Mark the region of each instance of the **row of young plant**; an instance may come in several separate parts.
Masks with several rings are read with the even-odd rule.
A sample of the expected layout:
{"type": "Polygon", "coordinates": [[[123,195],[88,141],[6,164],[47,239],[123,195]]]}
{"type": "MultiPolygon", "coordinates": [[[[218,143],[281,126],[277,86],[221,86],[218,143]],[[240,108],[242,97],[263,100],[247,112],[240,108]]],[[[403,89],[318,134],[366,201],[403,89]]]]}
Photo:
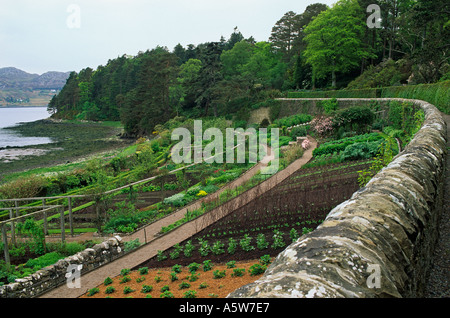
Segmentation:
{"type": "MultiPolygon", "coordinates": [[[[183,294],[183,298],[196,298],[196,290],[192,288],[192,283],[198,281],[201,275],[200,272],[208,272],[212,271],[213,279],[224,279],[227,275],[226,270],[213,270],[215,265],[209,260],[205,260],[200,264],[195,262],[191,263],[186,267],[189,273],[186,281],[181,282],[178,286],[179,290],[190,289],[183,294]]],[[[272,261],[270,255],[262,255],[257,263],[251,265],[248,271],[250,276],[255,276],[263,274],[272,261]]],[[[225,268],[232,270],[231,277],[240,277],[244,275],[246,269],[236,267],[236,261],[228,261],[225,268]]],[[[169,275],[169,280],[173,283],[179,281],[179,276],[182,272],[182,265],[174,264],[169,275]]],[[[108,276],[103,282],[103,286],[107,286],[104,292],[108,295],[117,293],[116,287],[112,286],[114,280],[108,276]]],[[[119,284],[125,284],[133,280],[130,276],[131,270],[127,268],[121,269],[119,284]]],[[[149,271],[148,267],[142,267],[138,269],[139,277],[135,279],[137,283],[145,282],[149,271]]],[[[174,298],[169,285],[165,285],[160,288],[160,298],[174,298]]],[[[153,285],[148,284],[143,284],[139,292],[146,294],[146,298],[152,298],[150,294],[154,289],[153,285]]],[[[88,290],[87,296],[90,297],[100,292],[100,288],[96,287],[88,290]]],[[[125,295],[137,291],[128,286],[124,286],[123,293],[125,295]]],[[[156,275],[153,279],[155,283],[160,283],[163,279],[160,275],[156,275]]],[[[198,285],[198,289],[204,289],[209,287],[207,283],[203,282],[198,285]]],[[[209,296],[215,297],[214,293],[209,296]]]]}
{"type": "Polygon", "coordinates": [[[156,259],[161,262],[169,258],[172,260],[177,259],[181,256],[188,258],[193,256],[193,252],[197,250],[201,257],[207,257],[210,253],[213,255],[221,255],[226,253],[232,255],[239,251],[248,252],[255,250],[277,249],[282,248],[295,241],[302,235],[306,234],[312,231],[312,228],[303,227],[300,231],[293,226],[288,232],[284,232],[278,229],[273,229],[273,235],[268,239],[264,233],[260,233],[255,236],[244,234],[239,240],[232,236],[225,242],[222,240],[218,239],[212,242],[205,238],[198,238],[196,245],[192,240],[188,240],[184,245],[178,243],[173,246],[169,252],[158,250],[156,259]],[[290,238],[286,242],[286,235],[290,238]]]}

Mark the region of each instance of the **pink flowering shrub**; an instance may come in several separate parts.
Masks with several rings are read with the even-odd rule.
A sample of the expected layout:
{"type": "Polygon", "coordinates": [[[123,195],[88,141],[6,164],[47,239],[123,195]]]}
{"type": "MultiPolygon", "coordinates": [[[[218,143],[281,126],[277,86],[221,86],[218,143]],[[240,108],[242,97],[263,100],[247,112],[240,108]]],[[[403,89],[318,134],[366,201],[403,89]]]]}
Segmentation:
{"type": "Polygon", "coordinates": [[[302,148],[305,150],[309,149],[310,145],[310,141],[307,139],[305,139],[302,143],[302,148]]]}
{"type": "Polygon", "coordinates": [[[317,117],[311,122],[311,126],[314,131],[320,136],[325,136],[329,134],[333,131],[333,121],[331,117],[317,117]]]}

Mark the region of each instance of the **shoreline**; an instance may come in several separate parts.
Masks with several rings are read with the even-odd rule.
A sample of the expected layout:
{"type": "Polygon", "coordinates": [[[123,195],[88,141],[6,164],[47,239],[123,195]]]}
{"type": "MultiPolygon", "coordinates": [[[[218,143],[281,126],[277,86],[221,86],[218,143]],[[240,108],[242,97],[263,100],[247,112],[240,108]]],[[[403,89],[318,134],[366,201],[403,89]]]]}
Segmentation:
{"type": "Polygon", "coordinates": [[[55,120],[48,118],[31,122],[23,123],[19,125],[6,128],[19,133],[25,137],[45,137],[52,138],[55,142],[46,144],[23,146],[8,146],[0,149],[0,175],[2,176],[0,183],[14,175],[19,176],[32,170],[50,168],[68,164],[72,164],[85,161],[92,157],[104,155],[106,153],[129,146],[132,142],[128,139],[119,138],[122,128],[108,126],[101,123],[55,120]]]}

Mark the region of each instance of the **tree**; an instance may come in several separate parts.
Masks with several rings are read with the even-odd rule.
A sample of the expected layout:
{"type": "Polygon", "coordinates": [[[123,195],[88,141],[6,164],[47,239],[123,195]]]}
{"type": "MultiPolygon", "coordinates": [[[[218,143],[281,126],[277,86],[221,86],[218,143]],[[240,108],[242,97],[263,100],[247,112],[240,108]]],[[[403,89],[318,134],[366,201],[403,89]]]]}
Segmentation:
{"type": "Polygon", "coordinates": [[[230,78],[230,77],[242,74],[245,70],[245,66],[248,62],[253,54],[254,47],[255,46],[244,40],[236,43],[232,49],[223,52],[220,57],[222,64],[222,70],[225,78],[230,78]]]}
{"type": "Polygon", "coordinates": [[[205,115],[208,115],[210,107],[211,105],[213,108],[214,116],[217,116],[217,105],[212,103],[215,97],[215,92],[214,87],[222,78],[220,56],[222,52],[219,42],[210,42],[203,46],[200,53],[200,60],[203,62],[196,83],[196,104],[203,110],[205,115]]]}
{"type": "Polygon", "coordinates": [[[317,78],[322,78],[331,73],[332,79],[332,87],[336,89],[336,72],[347,72],[358,66],[362,58],[367,58],[371,56],[370,52],[362,46],[362,37],[364,34],[365,22],[365,18],[362,14],[361,8],[356,0],[340,0],[332,7],[322,12],[305,28],[307,47],[304,53],[307,61],[313,68],[313,76],[317,78]]]}
{"type": "Polygon", "coordinates": [[[170,96],[172,108],[177,111],[177,115],[183,109],[187,109],[195,107],[195,84],[198,80],[199,73],[202,67],[202,63],[199,59],[190,59],[180,66],[180,70],[176,82],[176,84],[171,87],[170,96]]]}
{"type": "Polygon", "coordinates": [[[424,81],[429,83],[437,81],[444,73],[449,71],[450,55],[450,10],[448,5],[448,1],[442,0],[418,0],[411,9],[411,16],[413,24],[410,28],[416,37],[417,46],[412,54],[412,58],[417,68],[416,72],[424,81]]]}
{"type": "Polygon", "coordinates": [[[290,12],[285,13],[281,19],[277,21],[275,25],[272,29],[271,35],[269,39],[273,46],[273,48],[283,55],[283,59],[285,62],[289,62],[293,54],[293,48],[299,34],[301,21],[300,20],[301,16],[292,11],[288,11],[290,12]]]}
{"type": "Polygon", "coordinates": [[[151,134],[155,126],[159,123],[167,121],[171,116],[170,102],[169,97],[170,88],[173,84],[178,70],[177,62],[177,57],[172,53],[168,52],[167,48],[158,47],[141,55],[141,66],[138,75],[138,82],[137,87],[128,92],[124,99],[124,106],[121,112],[121,119],[124,124],[126,132],[134,136],[138,136],[151,134]]]}

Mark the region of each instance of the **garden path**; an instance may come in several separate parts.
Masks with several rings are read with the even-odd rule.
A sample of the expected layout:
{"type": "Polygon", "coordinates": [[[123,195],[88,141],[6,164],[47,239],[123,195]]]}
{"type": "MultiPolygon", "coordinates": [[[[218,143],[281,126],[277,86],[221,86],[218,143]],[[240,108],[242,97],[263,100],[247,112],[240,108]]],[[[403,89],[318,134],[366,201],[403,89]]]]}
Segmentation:
{"type": "Polygon", "coordinates": [[[447,125],[447,153],[445,178],[444,205],[439,224],[439,236],[433,258],[431,272],[427,282],[425,297],[428,298],[450,298],[450,216],[450,115],[442,114],[442,115],[447,125]]]}

